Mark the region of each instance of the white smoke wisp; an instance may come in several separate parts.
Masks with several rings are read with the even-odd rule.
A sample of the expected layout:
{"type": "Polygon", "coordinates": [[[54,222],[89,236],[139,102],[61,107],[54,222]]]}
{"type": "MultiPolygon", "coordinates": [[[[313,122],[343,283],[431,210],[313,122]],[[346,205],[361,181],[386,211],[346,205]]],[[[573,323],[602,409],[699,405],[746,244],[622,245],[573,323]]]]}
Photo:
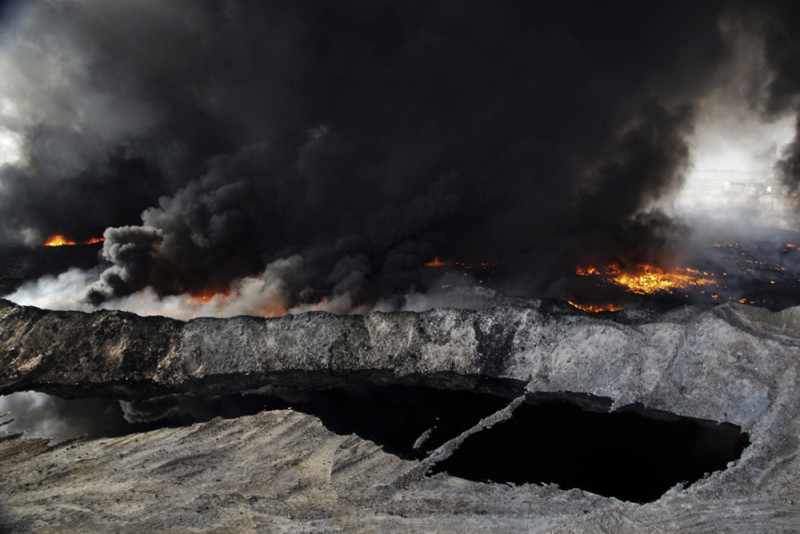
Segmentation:
{"type": "Polygon", "coordinates": [[[4,298],[18,304],[56,310],[92,311],[98,309],[121,310],[145,316],[159,315],[184,320],[200,317],[230,317],[240,315],[271,317],[305,311],[301,309],[288,310],[288,295],[285,278],[300,266],[302,259],[297,255],[270,263],[259,275],[238,279],[232,283],[228,292],[197,296],[186,294],[160,296],[150,286],[128,296],[104,301],[97,309],[84,299],[87,291],[97,279],[98,272],[71,269],[57,276],[46,276],[23,285],[14,292],[4,298]]]}
{"type": "Polygon", "coordinates": [[[397,311],[422,312],[438,308],[448,308],[474,310],[479,310],[487,308],[497,303],[500,299],[498,292],[490,288],[477,285],[468,285],[424,293],[412,293],[404,296],[403,300],[399,307],[395,302],[381,301],[375,306],[374,311],[380,311],[384,312],[397,311]]]}
{"type": "Polygon", "coordinates": [[[325,297],[316,303],[308,304],[302,304],[291,307],[288,312],[292,314],[297,314],[316,311],[322,311],[330,313],[342,315],[347,314],[359,314],[366,313],[373,311],[373,307],[369,305],[355,305],[352,296],[348,293],[344,293],[329,297],[325,297]]]}
{"type": "Polygon", "coordinates": [[[30,306],[55,310],[92,311],[92,306],[84,300],[86,290],[99,274],[97,270],[86,271],[74,268],[66,271],[56,276],[48,275],[34,281],[26,282],[12,293],[2,297],[19,305],[30,306]]]}
{"type": "MultiPolygon", "coordinates": [[[[0,165],[11,164],[11,165],[18,164],[22,157],[22,143],[21,136],[13,131],[0,127],[0,165]]],[[[0,110],[2,109],[2,103],[0,103],[0,110]]],[[[2,111],[0,111],[0,117],[2,115],[2,111]]]]}

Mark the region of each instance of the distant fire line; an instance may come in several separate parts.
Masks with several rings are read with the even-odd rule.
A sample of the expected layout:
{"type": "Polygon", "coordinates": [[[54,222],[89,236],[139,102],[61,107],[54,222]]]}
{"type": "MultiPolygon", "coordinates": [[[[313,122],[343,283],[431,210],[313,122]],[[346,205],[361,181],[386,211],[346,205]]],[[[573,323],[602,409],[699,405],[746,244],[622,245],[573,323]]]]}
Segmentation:
{"type": "Polygon", "coordinates": [[[446,260],[442,260],[436,255],[433,260],[423,263],[424,267],[431,267],[436,268],[450,266],[455,266],[462,269],[469,270],[490,270],[497,264],[483,261],[474,262],[454,260],[452,261],[446,260]]]}
{"type": "Polygon", "coordinates": [[[97,238],[92,238],[83,242],[79,242],[69,239],[63,235],[57,234],[48,238],[43,245],[49,247],[67,246],[82,245],[86,245],[104,242],[104,238],[101,237],[97,238]]]}
{"type": "Polygon", "coordinates": [[[592,313],[609,312],[615,312],[624,309],[624,307],[612,303],[596,304],[581,304],[568,300],[567,302],[574,307],[586,312],[592,313]]]}

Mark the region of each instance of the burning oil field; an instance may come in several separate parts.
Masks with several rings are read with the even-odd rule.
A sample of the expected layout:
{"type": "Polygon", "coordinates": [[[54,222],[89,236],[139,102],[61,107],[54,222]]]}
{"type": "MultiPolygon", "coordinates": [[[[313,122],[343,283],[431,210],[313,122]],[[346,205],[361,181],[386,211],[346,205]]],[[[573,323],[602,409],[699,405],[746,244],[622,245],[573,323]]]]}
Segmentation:
{"type": "Polygon", "coordinates": [[[600,267],[578,266],[574,273],[590,284],[591,288],[582,287],[575,292],[575,301],[568,301],[582,310],[591,312],[618,311],[627,306],[643,305],[648,302],[660,302],[667,307],[681,302],[707,304],[733,302],[753,305],[773,310],[779,310],[796,305],[800,296],[800,272],[798,268],[800,257],[797,244],[762,240],[744,244],[731,241],[711,244],[711,251],[702,251],[682,264],[665,267],[643,263],[614,263],[600,267]],[[580,301],[581,296],[591,295],[589,301],[580,301]]]}
{"type": "Polygon", "coordinates": [[[343,313],[486,305],[495,296],[562,299],[589,310],[612,310],[647,302],[686,303],[746,302],[777,310],[796,303],[795,243],[799,243],[796,195],[796,85],[791,25],[796,7],[776,1],[757,8],[723,1],[698,6],[639,6],[510,2],[507,6],[378,2],[372,6],[276,3],[260,7],[238,2],[176,3],[170,9],[141,0],[118,6],[89,7],[78,2],[9,2],[2,12],[0,111],[0,246],[3,250],[2,291],[11,301],[60,309],[116,309],[177,317],[250,315],[271,316],[317,310],[343,313]],[[38,250],[80,247],[71,253],[38,250]]]}
{"type": "Polygon", "coordinates": [[[796,349],[800,340],[800,5],[796,2],[465,1],[31,0],[6,0],[0,7],[0,392],[0,457],[20,460],[0,473],[0,530],[35,531],[367,531],[370,516],[381,531],[593,531],[594,527],[621,531],[753,531],[755,516],[777,532],[800,523],[791,503],[800,497],[796,430],[800,424],[796,349]],[[88,458],[84,497],[65,497],[59,480],[73,480],[73,453],[88,458]],[[124,464],[139,476],[117,478],[109,496],[93,484],[124,464]],[[252,447],[223,447],[249,424],[252,447]],[[551,438],[528,448],[530,427],[551,438]],[[50,491],[63,497],[61,513],[47,505],[50,491]],[[275,485],[247,476],[258,464],[275,485]],[[113,464],[105,447],[132,455],[113,464]],[[186,483],[201,489],[190,497],[178,487],[186,483]]]}

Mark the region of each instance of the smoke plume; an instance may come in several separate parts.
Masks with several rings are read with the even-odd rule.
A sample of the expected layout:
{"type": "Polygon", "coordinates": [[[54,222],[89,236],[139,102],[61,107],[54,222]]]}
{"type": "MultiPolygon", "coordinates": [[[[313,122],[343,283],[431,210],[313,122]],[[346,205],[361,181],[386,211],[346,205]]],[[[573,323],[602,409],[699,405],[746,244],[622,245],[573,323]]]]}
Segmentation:
{"type": "MultiPolygon", "coordinates": [[[[398,295],[412,295],[408,306],[420,308],[419,297],[445,284],[423,265],[436,257],[497,265],[489,284],[507,294],[556,295],[560,279],[581,259],[656,258],[687,230],[668,210],[691,167],[691,141],[699,106],[720,80],[712,74],[732,56],[731,40],[720,24],[747,9],[731,2],[461,2],[190,1],[78,2],[18,2],[6,10],[0,35],[0,147],[8,145],[0,171],[0,244],[39,244],[56,232],[80,240],[104,235],[100,273],[82,287],[81,306],[135,307],[132,301],[178,315],[253,313],[263,315],[304,309],[354,310],[390,307],[398,295]]],[[[783,53],[799,26],[777,16],[798,9],[772,4],[760,10],[754,32],[763,36],[768,63],[775,71],[769,99],[771,112],[795,105],[798,56],[783,53]]],[[[481,288],[450,300],[481,302],[489,290],[481,288]]],[[[793,177],[797,149],[794,144],[783,163],[793,177]]]]}

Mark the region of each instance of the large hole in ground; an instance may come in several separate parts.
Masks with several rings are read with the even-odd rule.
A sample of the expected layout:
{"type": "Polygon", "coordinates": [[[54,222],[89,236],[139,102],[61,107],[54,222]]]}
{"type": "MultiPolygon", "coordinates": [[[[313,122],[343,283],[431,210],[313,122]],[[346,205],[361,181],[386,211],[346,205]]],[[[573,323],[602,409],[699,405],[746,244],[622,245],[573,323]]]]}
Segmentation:
{"type": "Polygon", "coordinates": [[[541,482],[557,483],[562,489],[579,488],[603,495],[641,503],[654,501],[678,483],[691,484],[711,472],[726,468],[728,463],[739,458],[750,441],[738,426],[684,417],[632,407],[626,410],[609,413],[586,411],[572,403],[561,400],[551,400],[532,404],[523,404],[514,413],[513,418],[468,438],[451,457],[435,466],[434,472],[446,472],[452,475],[473,480],[520,483],[541,482]]]}
{"type": "MultiPolygon", "coordinates": [[[[678,483],[691,483],[737,459],[749,441],[736,425],[716,423],[637,408],[611,413],[600,413],[611,405],[609,401],[576,394],[562,394],[557,397],[531,397],[515,411],[511,419],[468,437],[450,458],[435,465],[431,474],[443,472],[470,480],[506,483],[555,483],[564,489],[577,488],[634,502],[650,502],[678,483]],[[590,406],[599,412],[583,410],[579,405],[590,406]]],[[[165,426],[180,426],[217,417],[233,418],[265,410],[291,408],[317,416],[329,430],[342,434],[354,433],[383,447],[386,451],[408,459],[419,459],[511,402],[507,397],[461,391],[449,391],[412,386],[363,384],[323,389],[270,388],[258,393],[228,395],[210,398],[189,395],[163,397],[126,406],[124,410],[133,423],[126,422],[116,402],[96,399],[68,401],[51,398],[50,405],[38,398],[38,411],[11,410],[18,420],[16,431],[29,427],[62,428],[61,439],[71,437],[63,432],[72,425],[76,434],[100,437],[130,433],[165,426]],[[93,414],[104,415],[92,425],[93,414]]]]}

